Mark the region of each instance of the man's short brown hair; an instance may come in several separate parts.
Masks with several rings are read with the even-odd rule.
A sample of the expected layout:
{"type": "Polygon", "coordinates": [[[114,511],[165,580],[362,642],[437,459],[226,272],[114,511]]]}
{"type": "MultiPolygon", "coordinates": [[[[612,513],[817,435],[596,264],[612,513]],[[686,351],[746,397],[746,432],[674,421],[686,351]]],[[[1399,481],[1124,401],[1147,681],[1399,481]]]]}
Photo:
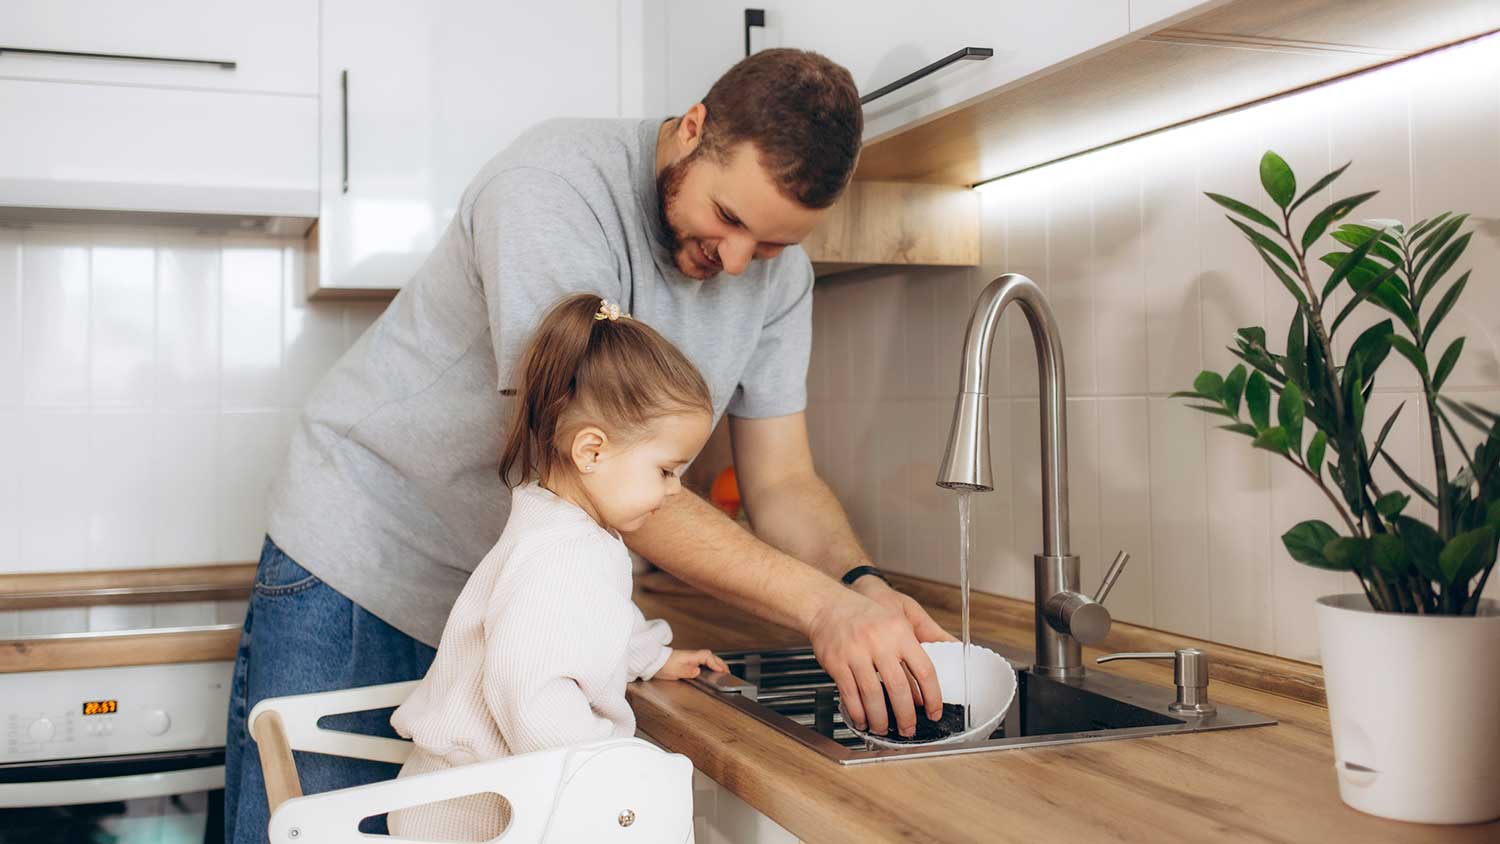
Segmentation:
{"type": "Polygon", "coordinates": [[[854,81],[846,69],[819,54],[795,49],[767,49],[744,59],[732,67],[714,84],[703,101],[707,114],[701,142],[706,152],[722,159],[738,144],[749,140],[760,153],[761,161],[785,195],[809,208],[822,209],[833,204],[848,183],[857,160],[863,128],[862,108],[854,81]]]}

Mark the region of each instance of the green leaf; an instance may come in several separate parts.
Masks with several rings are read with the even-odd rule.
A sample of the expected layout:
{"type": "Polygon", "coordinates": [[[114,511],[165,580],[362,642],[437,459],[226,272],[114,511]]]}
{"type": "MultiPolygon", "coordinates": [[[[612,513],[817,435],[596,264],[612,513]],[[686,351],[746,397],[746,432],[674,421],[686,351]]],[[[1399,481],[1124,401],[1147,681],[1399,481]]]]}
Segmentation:
{"type": "Polygon", "coordinates": [[[1392,346],[1412,363],[1425,382],[1429,377],[1428,365],[1424,354],[1410,341],[1400,335],[1392,334],[1390,340],[1392,346]]]}
{"type": "Polygon", "coordinates": [[[1307,449],[1306,456],[1306,464],[1315,477],[1321,478],[1321,472],[1326,450],[1327,435],[1320,429],[1315,434],[1307,449]]]}
{"type": "Polygon", "coordinates": [[[1238,422],[1234,424],[1219,426],[1220,429],[1230,431],[1252,437],[1257,435],[1256,429],[1250,424],[1238,422]]]}
{"type": "Polygon", "coordinates": [[[1306,298],[1298,283],[1288,271],[1297,272],[1295,263],[1289,254],[1282,247],[1249,226],[1232,218],[1227,218],[1250,239],[1265,263],[1271,268],[1283,285],[1299,303],[1306,303],[1306,298]]]}
{"type": "Polygon", "coordinates": [[[1495,529],[1486,526],[1460,534],[1446,544],[1439,555],[1439,566],[1445,583],[1451,586],[1467,582],[1473,575],[1493,561],[1495,549],[1495,529]]]}
{"type": "Polygon", "coordinates": [[[1209,192],[1205,192],[1206,196],[1223,207],[1252,221],[1271,229],[1278,234],[1283,234],[1278,224],[1262,212],[1250,205],[1220,194],[1209,192]]]}
{"type": "Polygon", "coordinates": [[[1463,235],[1447,245],[1427,269],[1423,275],[1416,299],[1419,304],[1433,288],[1437,285],[1439,281],[1457,262],[1467,247],[1472,236],[1472,232],[1463,235]]]}
{"type": "Polygon", "coordinates": [[[1288,330],[1285,360],[1284,365],[1289,381],[1307,383],[1305,325],[1302,308],[1298,306],[1288,330]]]}
{"type": "Polygon", "coordinates": [[[1437,499],[1434,493],[1416,480],[1408,473],[1387,453],[1382,453],[1382,457],[1407,487],[1417,494],[1424,502],[1433,507],[1437,507],[1437,499]]]}
{"type": "Polygon", "coordinates": [[[1328,543],[1338,538],[1338,534],[1325,522],[1317,520],[1309,520],[1299,523],[1282,535],[1283,543],[1292,558],[1299,562],[1321,568],[1333,568],[1332,564],[1323,556],[1323,550],[1328,543]]]}
{"type": "MultiPolygon", "coordinates": [[[[1372,237],[1344,255],[1337,264],[1331,264],[1335,268],[1324,288],[1325,298],[1345,278],[1357,267],[1361,265],[1375,245],[1380,242],[1381,237],[1372,237]]],[[[1326,254],[1323,260],[1328,263],[1326,254]]]]}
{"type": "Polygon", "coordinates": [[[1352,163],[1351,161],[1322,177],[1303,193],[1288,209],[1288,213],[1294,211],[1302,204],[1335,181],[1352,163]]]}
{"type": "Polygon", "coordinates": [[[1391,321],[1387,319],[1370,327],[1360,334],[1351,346],[1345,363],[1356,366],[1361,374],[1374,373],[1387,357],[1391,348],[1390,337],[1393,330],[1391,321]]]}
{"type": "Polygon", "coordinates": [[[1215,372],[1208,370],[1203,370],[1194,380],[1194,388],[1201,398],[1218,401],[1223,389],[1223,379],[1215,372]]]}
{"type": "Polygon", "coordinates": [[[1326,544],[1323,549],[1323,557],[1331,564],[1331,568],[1342,571],[1351,571],[1363,569],[1367,552],[1367,545],[1366,540],[1360,538],[1338,537],[1326,544]]]}
{"type": "Polygon", "coordinates": [[[1223,385],[1222,402],[1237,418],[1240,410],[1242,396],[1247,380],[1247,371],[1243,365],[1236,365],[1225,379],[1223,385]]]}
{"type": "Polygon", "coordinates": [[[1350,392],[1349,400],[1350,418],[1353,429],[1357,432],[1362,431],[1366,407],[1363,380],[1357,377],[1353,383],[1353,388],[1350,392]]]}
{"type": "Polygon", "coordinates": [[[1380,497],[1376,502],[1375,506],[1378,513],[1388,519],[1400,514],[1410,500],[1409,496],[1399,491],[1392,491],[1380,497]]]}
{"type": "Polygon", "coordinates": [[[1397,242],[1389,233],[1367,225],[1352,223],[1346,223],[1330,235],[1337,241],[1352,248],[1360,245],[1372,238],[1378,238],[1379,242],[1373,246],[1370,255],[1378,257],[1390,264],[1404,263],[1396,247],[1397,242]]]}
{"type": "Polygon", "coordinates": [[[1384,573],[1399,577],[1404,576],[1409,567],[1406,547],[1400,537],[1389,533],[1380,533],[1370,537],[1369,556],[1375,567],[1384,573]]]}
{"type": "Polygon", "coordinates": [[[1338,200],[1321,211],[1311,220],[1302,237],[1302,248],[1305,250],[1326,232],[1328,226],[1333,222],[1339,220],[1348,215],[1351,211],[1377,194],[1373,191],[1338,200]]]}
{"type": "Polygon", "coordinates": [[[1486,513],[1486,523],[1500,531],[1500,501],[1494,501],[1489,504],[1486,513]]]}
{"type": "Polygon", "coordinates": [[[1414,241],[1420,239],[1425,233],[1429,231],[1435,226],[1442,224],[1445,220],[1451,216],[1452,212],[1444,212],[1436,217],[1427,220],[1419,221],[1411,230],[1409,234],[1409,238],[1414,241]]]}
{"type": "Polygon", "coordinates": [[[1279,426],[1263,429],[1253,442],[1252,447],[1265,450],[1282,455],[1288,455],[1290,439],[1287,430],[1279,426]]]}
{"type": "Polygon", "coordinates": [[[1433,376],[1433,391],[1439,391],[1443,384],[1455,366],[1461,353],[1466,338],[1460,337],[1453,341],[1444,352],[1433,376]]]}
{"type": "Polygon", "coordinates": [[[1254,346],[1258,346],[1263,349],[1266,347],[1266,333],[1264,328],[1256,326],[1238,328],[1237,336],[1243,339],[1254,346]]]}
{"type": "Polygon", "coordinates": [[[1440,401],[1445,405],[1448,411],[1459,417],[1463,421],[1480,430],[1489,432],[1489,437],[1493,439],[1498,435],[1485,420],[1488,419],[1495,423],[1500,423],[1500,417],[1478,405],[1471,402],[1456,402],[1440,396],[1440,401]]]}
{"type": "Polygon", "coordinates": [[[1403,315],[1403,323],[1410,325],[1412,320],[1405,318],[1411,315],[1394,277],[1399,267],[1391,266],[1377,277],[1367,280],[1367,275],[1363,269],[1357,270],[1358,279],[1351,275],[1350,284],[1357,292],[1339,313],[1329,328],[1329,334],[1333,335],[1341,324],[1353,313],[1360,304],[1372,298],[1384,309],[1403,315]]]}
{"type": "Polygon", "coordinates": [[[1287,162],[1274,152],[1268,150],[1262,158],[1260,164],[1260,176],[1262,184],[1267,193],[1279,207],[1286,209],[1295,198],[1296,188],[1295,177],[1287,162]]]}
{"type": "Polygon", "coordinates": [[[1294,382],[1288,382],[1283,389],[1278,404],[1278,420],[1281,428],[1285,429],[1289,446],[1296,451],[1301,452],[1302,428],[1305,412],[1304,400],[1300,390],[1294,382]]]}
{"type": "Polygon", "coordinates": [[[1406,402],[1402,401],[1383,425],[1375,442],[1370,458],[1372,464],[1382,452],[1384,442],[1406,402]]]}
{"type": "Polygon", "coordinates": [[[1257,429],[1266,429],[1269,425],[1269,412],[1270,390],[1265,376],[1258,371],[1249,377],[1245,391],[1245,402],[1252,421],[1257,429]]]}
{"type": "Polygon", "coordinates": [[[1425,350],[1433,334],[1444,319],[1456,304],[1464,289],[1470,276],[1470,272],[1466,271],[1445,293],[1429,318],[1421,336],[1421,346],[1425,350]]]}
{"type": "Polygon", "coordinates": [[[1191,409],[1197,410],[1211,414],[1223,416],[1230,418],[1236,418],[1235,414],[1232,413],[1220,405],[1187,405],[1191,409]]]}
{"type": "Polygon", "coordinates": [[[1451,238],[1455,236],[1469,216],[1468,214],[1458,214],[1445,221],[1442,225],[1434,228],[1412,251],[1413,256],[1416,260],[1414,278],[1421,275],[1424,268],[1431,259],[1441,251],[1451,238]]]}
{"type": "Polygon", "coordinates": [[[1430,526],[1416,519],[1406,516],[1396,516],[1393,521],[1397,526],[1406,548],[1408,557],[1422,575],[1428,579],[1442,581],[1445,577],[1439,563],[1439,558],[1444,546],[1441,536],[1430,526]]]}

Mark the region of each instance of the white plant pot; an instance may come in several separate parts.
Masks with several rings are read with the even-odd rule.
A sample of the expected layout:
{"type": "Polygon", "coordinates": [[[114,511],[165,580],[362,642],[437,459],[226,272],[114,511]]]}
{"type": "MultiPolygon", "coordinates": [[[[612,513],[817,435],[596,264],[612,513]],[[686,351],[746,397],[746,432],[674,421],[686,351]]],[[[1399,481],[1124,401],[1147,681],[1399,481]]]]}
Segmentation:
{"type": "Polygon", "coordinates": [[[1500,818],[1500,602],[1484,600],[1476,617],[1432,616],[1374,612],[1362,593],[1320,597],[1317,609],[1323,665],[1341,799],[1349,806],[1370,814],[1403,821],[1452,824],[1481,822],[1500,818]]]}

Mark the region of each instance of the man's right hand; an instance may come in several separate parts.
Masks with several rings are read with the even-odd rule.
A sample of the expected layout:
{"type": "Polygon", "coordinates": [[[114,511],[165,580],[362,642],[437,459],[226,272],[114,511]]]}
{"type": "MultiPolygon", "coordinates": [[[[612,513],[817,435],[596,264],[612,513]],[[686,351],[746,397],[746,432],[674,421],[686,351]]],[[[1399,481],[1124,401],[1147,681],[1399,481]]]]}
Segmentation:
{"type": "Polygon", "coordinates": [[[838,588],[815,616],[808,632],[816,657],[838,686],[840,697],[854,728],[884,735],[889,727],[882,685],[889,696],[900,735],[910,737],[916,729],[915,699],[923,702],[929,721],[942,717],[942,697],[933,665],[918,640],[912,624],[905,615],[848,589],[838,588]]]}

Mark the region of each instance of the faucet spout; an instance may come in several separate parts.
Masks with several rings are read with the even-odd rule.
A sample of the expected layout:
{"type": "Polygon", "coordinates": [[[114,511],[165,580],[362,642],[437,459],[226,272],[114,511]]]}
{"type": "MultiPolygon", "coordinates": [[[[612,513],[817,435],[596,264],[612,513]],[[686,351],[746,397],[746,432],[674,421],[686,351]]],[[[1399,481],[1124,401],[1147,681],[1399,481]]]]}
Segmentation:
{"type": "Polygon", "coordinates": [[[1043,518],[1043,554],[1051,556],[1069,555],[1069,514],[1067,481],[1065,381],[1062,345],[1053,315],[1040,288],[1028,276],[1006,273],[990,283],[978,297],[968,326],[961,365],[961,384],[947,447],[937,482],[939,486],[953,490],[992,491],[988,404],[990,351],[1004,311],[1012,302],[1019,305],[1030,327],[1037,355],[1040,391],[1043,518]]]}
{"type": "MultiPolygon", "coordinates": [[[[1051,677],[1081,677],[1084,672],[1080,646],[1103,640],[1112,622],[1102,602],[1108,590],[1102,587],[1097,600],[1080,593],[1080,559],[1070,552],[1066,441],[1066,393],[1062,343],[1056,322],[1041,290],[1032,280],[1020,274],[1005,274],[992,281],[980,294],[968,324],[961,365],[961,384],[947,446],[936,484],[959,491],[992,491],[989,423],[989,365],[992,344],[1005,309],[1014,302],[1020,306],[1033,336],[1039,375],[1043,552],[1034,556],[1036,658],[1031,671],[1051,677]]],[[[1122,555],[1109,574],[1110,585],[1129,555],[1122,555]]]]}

